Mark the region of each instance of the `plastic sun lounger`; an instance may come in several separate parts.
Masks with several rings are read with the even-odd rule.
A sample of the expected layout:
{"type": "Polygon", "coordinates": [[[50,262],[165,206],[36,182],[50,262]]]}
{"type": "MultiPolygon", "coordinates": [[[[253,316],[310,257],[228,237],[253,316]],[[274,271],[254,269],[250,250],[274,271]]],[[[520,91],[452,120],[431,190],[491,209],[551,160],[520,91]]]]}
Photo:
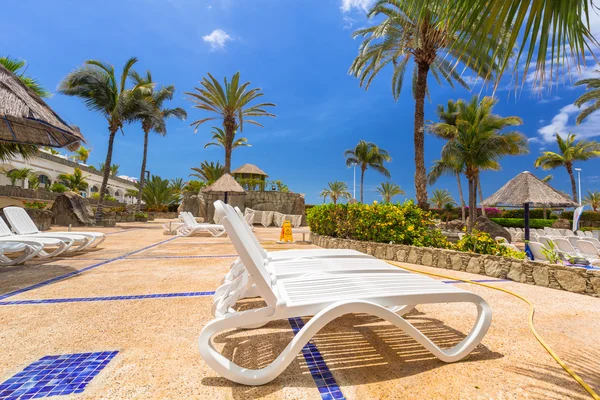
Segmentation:
{"type": "Polygon", "coordinates": [[[88,247],[95,247],[104,241],[106,237],[103,233],[95,232],[66,232],[62,231],[54,232],[43,232],[39,231],[36,225],[23,208],[13,206],[4,208],[4,213],[14,231],[19,234],[26,235],[34,235],[42,237],[67,238],[73,238],[76,243],[82,243],[76,248],[71,247],[68,251],[78,251],[83,250],[88,247]]]}
{"type": "Polygon", "coordinates": [[[191,214],[183,211],[180,215],[182,218],[185,225],[182,226],[177,229],[177,234],[180,236],[189,236],[196,233],[201,232],[206,232],[210,233],[214,237],[218,237],[226,233],[225,229],[222,225],[205,223],[199,224],[191,214]]]}
{"type": "Polygon", "coordinates": [[[38,235],[14,235],[4,220],[0,216],[0,242],[6,242],[23,243],[35,247],[40,245],[42,246],[41,251],[34,254],[41,258],[47,258],[56,256],[68,250],[73,245],[74,241],[73,239],[64,238],[62,239],[46,237],[42,237],[38,235]],[[47,250],[50,248],[54,250],[47,250]]]}
{"type": "Polygon", "coordinates": [[[253,213],[249,213],[245,215],[242,213],[240,209],[236,206],[234,209],[239,218],[245,222],[251,229],[252,230],[254,230],[253,222],[254,218],[254,214],[253,213]]]}
{"type": "Polygon", "coordinates": [[[229,284],[229,289],[216,306],[217,317],[204,327],[198,339],[200,353],[207,364],[223,377],[238,383],[248,385],[261,385],[270,382],[283,372],[301,350],[317,332],[334,319],[350,313],[363,313],[375,316],[394,324],[444,362],[455,362],[467,356],[479,343],[485,335],[491,323],[492,314],[489,306],[480,296],[454,286],[423,276],[406,272],[397,274],[383,273],[341,274],[316,273],[273,282],[260,254],[232,225],[238,222],[224,216],[222,221],[237,252],[246,267],[250,277],[255,281],[257,290],[266,303],[265,307],[239,312],[232,309],[238,299],[247,278],[244,274],[229,284]],[[314,316],[295,336],[283,351],[266,367],[254,370],[243,368],[221,355],[212,345],[211,338],[222,331],[237,328],[261,326],[271,321],[304,316],[314,316]],[[435,304],[439,303],[471,303],[476,305],[478,313],[477,319],[471,331],[460,343],[449,349],[441,349],[400,315],[391,309],[405,310],[420,304],[435,304]]]}
{"type": "Polygon", "coordinates": [[[0,241],[0,266],[9,266],[23,263],[34,257],[43,250],[43,245],[38,243],[28,242],[4,241],[0,241]],[[16,253],[21,254],[12,259],[6,255],[12,253],[16,253]]]}

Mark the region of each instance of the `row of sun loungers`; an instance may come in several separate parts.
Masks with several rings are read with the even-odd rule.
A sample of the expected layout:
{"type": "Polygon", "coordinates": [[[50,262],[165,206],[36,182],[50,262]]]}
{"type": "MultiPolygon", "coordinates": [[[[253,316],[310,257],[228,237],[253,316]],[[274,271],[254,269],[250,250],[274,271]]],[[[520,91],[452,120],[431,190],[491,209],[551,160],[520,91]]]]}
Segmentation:
{"type": "Polygon", "coordinates": [[[565,236],[561,237],[553,236],[543,236],[539,235],[534,238],[528,244],[535,260],[544,262],[549,261],[543,251],[545,249],[555,248],[556,250],[563,259],[573,258],[573,257],[585,259],[589,261],[591,265],[600,266],[600,241],[594,237],[580,236],[565,236]]]}
{"type": "MultiPolygon", "coordinates": [[[[574,236],[592,238],[596,238],[591,231],[580,231],[574,232],[568,229],[559,229],[546,227],[543,229],[536,229],[534,228],[530,229],[530,237],[534,235],[549,236],[560,237],[564,236],[565,237],[574,236]]],[[[507,228],[507,229],[511,235],[511,242],[524,241],[524,228],[507,228]]]]}
{"type": "Polygon", "coordinates": [[[458,361],[470,353],[484,337],[491,323],[491,310],[481,296],[418,274],[414,274],[353,250],[293,250],[277,252],[266,252],[247,223],[228,205],[217,200],[214,206],[222,224],[239,256],[215,293],[212,311],[215,318],[203,328],[199,338],[200,353],[209,366],[225,378],[242,384],[257,385],[268,383],[282,373],[311,338],[330,321],[349,313],[365,313],[379,317],[395,325],[444,362],[458,361]],[[241,367],[219,353],[212,345],[211,338],[222,331],[234,328],[257,328],[276,320],[308,316],[312,317],[273,362],[264,368],[253,370],[241,367]],[[455,303],[473,303],[477,307],[478,317],[470,333],[457,345],[448,349],[441,349],[401,316],[419,304],[455,303]],[[260,297],[267,304],[263,307],[237,312],[234,308],[237,301],[246,297],[260,297]]]}
{"type": "Polygon", "coordinates": [[[75,252],[96,247],[106,239],[105,234],[97,232],[41,232],[24,209],[17,207],[4,207],[3,212],[10,225],[10,229],[4,219],[0,217],[0,265],[5,266],[23,263],[35,257],[44,258],[54,257],[66,252],[75,252]]]}

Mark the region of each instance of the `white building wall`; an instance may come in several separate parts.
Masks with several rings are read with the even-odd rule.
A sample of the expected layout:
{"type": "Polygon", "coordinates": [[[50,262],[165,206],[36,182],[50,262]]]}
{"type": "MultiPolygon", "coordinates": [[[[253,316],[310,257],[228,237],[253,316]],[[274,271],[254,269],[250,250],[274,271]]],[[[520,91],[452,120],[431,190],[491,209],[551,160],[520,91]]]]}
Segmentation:
{"type": "MultiPolygon", "coordinates": [[[[59,181],[58,175],[63,174],[72,174],[74,169],[74,165],[66,165],[49,159],[38,157],[33,157],[27,160],[19,158],[4,163],[0,163],[0,168],[5,171],[9,171],[13,169],[30,168],[36,174],[48,177],[52,183],[59,181]]],[[[128,183],[121,179],[109,178],[107,190],[109,194],[115,197],[118,201],[129,204],[134,203],[137,199],[130,197],[126,197],[125,194],[128,189],[136,189],[132,182],[128,183]]],[[[101,190],[102,176],[100,172],[95,173],[83,170],[83,174],[89,185],[87,191],[80,193],[85,197],[90,197],[92,192],[101,190]]],[[[4,175],[0,175],[0,185],[10,185],[10,180],[4,175]]],[[[23,186],[28,189],[28,181],[26,181],[23,186]]],[[[23,185],[23,183],[18,181],[17,185],[23,185]]],[[[53,156],[64,158],[64,156],[53,156]]],[[[40,187],[44,186],[40,182],[40,187]]]]}

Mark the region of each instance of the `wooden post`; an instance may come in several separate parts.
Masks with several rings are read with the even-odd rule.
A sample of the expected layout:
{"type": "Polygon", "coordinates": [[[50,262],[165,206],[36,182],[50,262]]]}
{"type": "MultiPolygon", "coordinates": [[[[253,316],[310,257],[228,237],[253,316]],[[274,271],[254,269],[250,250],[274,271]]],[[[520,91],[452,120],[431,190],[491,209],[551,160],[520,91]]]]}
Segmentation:
{"type": "Polygon", "coordinates": [[[524,203],[524,230],[525,240],[528,241],[530,240],[530,231],[529,212],[529,203],[524,203]]]}

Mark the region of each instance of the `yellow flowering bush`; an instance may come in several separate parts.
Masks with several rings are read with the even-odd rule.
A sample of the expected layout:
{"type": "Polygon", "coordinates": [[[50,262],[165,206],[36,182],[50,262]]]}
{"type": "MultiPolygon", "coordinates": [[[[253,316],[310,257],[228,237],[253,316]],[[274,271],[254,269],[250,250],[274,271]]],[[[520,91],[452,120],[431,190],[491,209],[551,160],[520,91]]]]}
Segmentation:
{"type": "Polygon", "coordinates": [[[521,252],[517,252],[496,242],[488,233],[476,230],[472,230],[471,234],[465,234],[455,245],[455,249],[461,251],[478,253],[479,254],[485,254],[510,257],[520,259],[524,259],[525,253],[521,252]]]}
{"type": "Polygon", "coordinates": [[[434,219],[432,214],[419,208],[412,201],[408,201],[403,204],[331,204],[312,207],[307,210],[307,219],[311,229],[315,233],[328,236],[358,240],[411,245],[425,247],[431,247],[450,248],[450,244],[442,234],[440,230],[434,227],[434,219]]]}

